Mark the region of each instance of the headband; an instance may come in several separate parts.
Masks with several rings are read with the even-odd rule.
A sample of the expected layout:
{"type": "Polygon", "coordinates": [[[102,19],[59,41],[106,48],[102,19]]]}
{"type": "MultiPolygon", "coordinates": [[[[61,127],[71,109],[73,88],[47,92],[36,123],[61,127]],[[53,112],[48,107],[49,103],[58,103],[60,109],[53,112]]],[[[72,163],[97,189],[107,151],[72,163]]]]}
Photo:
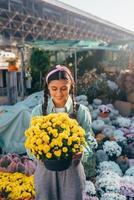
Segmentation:
{"type": "Polygon", "coordinates": [[[67,67],[59,65],[56,65],[56,69],[53,70],[49,72],[47,76],[46,77],[46,82],[48,85],[48,78],[53,74],[59,71],[63,71],[67,73],[69,76],[73,84],[74,82],[74,80],[71,74],[70,73],[69,69],[67,67]]]}

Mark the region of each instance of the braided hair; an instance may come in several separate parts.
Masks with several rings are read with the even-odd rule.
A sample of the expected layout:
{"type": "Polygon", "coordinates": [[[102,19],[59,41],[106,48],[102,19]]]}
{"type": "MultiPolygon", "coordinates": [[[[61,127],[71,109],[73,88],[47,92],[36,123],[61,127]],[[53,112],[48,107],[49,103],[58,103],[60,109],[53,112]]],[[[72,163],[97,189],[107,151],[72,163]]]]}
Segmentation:
{"type": "Polygon", "coordinates": [[[42,104],[42,113],[43,115],[47,115],[47,110],[49,94],[48,85],[51,81],[56,80],[62,80],[60,79],[66,80],[70,80],[71,82],[71,86],[70,93],[72,97],[73,107],[73,115],[72,113],[71,117],[76,118],[77,114],[76,108],[75,93],[76,93],[75,88],[75,84],[70,70],[67,68],[63,66],[60,66],[59,68],[56,66],[54,67],[50,70],[46,76],[44,88],[44,104],[42,104]],[[64,68],[62,71],[62,67],[64,68]]]}

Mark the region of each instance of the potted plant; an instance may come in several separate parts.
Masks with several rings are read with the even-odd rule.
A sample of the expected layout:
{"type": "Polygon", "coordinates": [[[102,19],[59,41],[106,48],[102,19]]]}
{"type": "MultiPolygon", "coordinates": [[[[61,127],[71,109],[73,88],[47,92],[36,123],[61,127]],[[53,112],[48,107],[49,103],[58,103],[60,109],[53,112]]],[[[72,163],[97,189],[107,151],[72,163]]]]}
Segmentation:
{"type": "Polygon", "coordinates": [[[105,143],[104,141],[103,149],[107,154],[110,160],[116,160],[118,156],[119,157],[121,155],[122,149],[118,144],[117,142],[113,141],[106,141],[105,143]]]}
{"type": "Polygon", "coordinates": [[[67,169],[70,165],[72,160],[72,156],[76,154],[77,153],[82,153],[86,144],[85,133],[84,129],[81,128],[76,120],[69,117],[67,113],[54,113],[44,116],[37,116],[32,118],[32,121],[30,126],[28,130],[26,130],[25,134],[27,138],[25,143],[25,147],[38,159],[42,161],[45,165],[47,169],[54,171],[61,171],[67,169]]]}

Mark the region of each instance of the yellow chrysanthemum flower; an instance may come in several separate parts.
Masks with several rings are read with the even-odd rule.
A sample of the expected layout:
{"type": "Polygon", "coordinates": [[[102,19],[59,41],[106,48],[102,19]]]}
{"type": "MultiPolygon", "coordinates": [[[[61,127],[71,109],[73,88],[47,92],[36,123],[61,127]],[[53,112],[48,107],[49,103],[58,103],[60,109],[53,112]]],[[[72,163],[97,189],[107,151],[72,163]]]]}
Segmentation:
{"type": "Polygon", "coordinates": [[[62,156],[61,155],[61,150],[56,150],[58,151],[54,151],[54,155],[58,157],[62,156]]]}
{"type": "Polygon", "coordinates": [[[35,194],[34,183],[33,176],[28,177],[25,175],[17,172],[12,174],[13,173],[8,173],[0,172],[0,180],[1,184],[0,185],[0,191],[2,191],[4,189],[6,197],[6,199],[15,200],[20,199],[20,197],[24,199],[33,198],[34,198],[35,194]]]}
{"type": "Polygon", "coordinates": [[[37,146],[38,145],[42,144],[42,141],[39,137],[36,141],[37,146]]]}
{"type": "Polygon", "coordinates": [[[44,153],[48,153],[49,149],[50,151],[50,146],[48,145],[44,145],[43,149],[42,149],[44,153]]]}
{"type": "Polygon", "coordinates": [[[76,153],[76,149],[74,148],[72,148],[72,152],[75,153],[76,153]]]}
{"type": "Polygon", "coordinates": [[[65,154],[68,150],[68,148],[67,147],[63,147],[62,150],[65,154]]]}
{"type": "Polygon", "coordinates": [[[79,148],[78,144],[74,144],[74,148],[76,149],[79,148]]]}
{"type": "Polygon", "coordinates": [[[50,159],[51,157],[52,159],[52,154],[48,152],[47,154],[46,152],[46,157],[50,159]]]}

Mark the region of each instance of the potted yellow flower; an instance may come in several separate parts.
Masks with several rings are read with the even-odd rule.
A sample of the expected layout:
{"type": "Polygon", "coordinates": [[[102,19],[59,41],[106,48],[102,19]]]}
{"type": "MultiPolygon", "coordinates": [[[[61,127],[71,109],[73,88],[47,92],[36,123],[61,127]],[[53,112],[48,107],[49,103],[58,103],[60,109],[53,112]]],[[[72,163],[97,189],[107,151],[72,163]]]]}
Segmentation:
{"type": "Polygon", "coordinates": [[[70,165],[72,160],[72,156],[76,154],[77,153],[83,152],[84,148],[86,145],[85,132],[83,128],[79,126],[78,122],[74,119],[70,118],[67,113],[54,113],[44,116],[36,116],[32,118],[30,126],[25,132],[26,138],[25,146],[30,152],[33,155],[38,159],[44,162],[45,165],[47,169],[57,171],[61,171],[67,169],[70,165]]]}

